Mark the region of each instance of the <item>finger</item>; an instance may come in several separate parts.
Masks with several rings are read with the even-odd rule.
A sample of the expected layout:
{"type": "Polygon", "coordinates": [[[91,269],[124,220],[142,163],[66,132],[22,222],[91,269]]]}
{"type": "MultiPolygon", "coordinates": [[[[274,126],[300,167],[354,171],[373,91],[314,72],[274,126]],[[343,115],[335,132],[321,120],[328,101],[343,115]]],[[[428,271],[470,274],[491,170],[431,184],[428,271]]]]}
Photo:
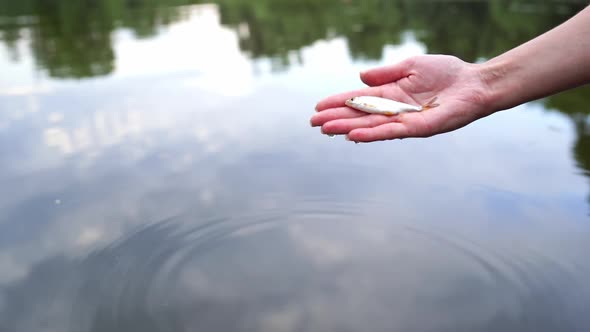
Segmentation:
{"type": "Polygon", "coordinates": [[[375,86],[382,85],[388,83],[395,82],[410,75],[410,69],[415,61],[411,58],[402,61],[395,64],[381,67],[379,67],[362,72],[360,75],[361,80],[366,84],[370,86],[375,86]]]}
{"type": "Polygon", "coordinates": [[[367,113],[355,110],[348,107],[341,107],[337,108],[331,109],[316,113],[311,117],[310,122],[312,127],[324,125],[327,122],[339,119],[348,119],[365,116],[367,113]]]}
{"type": "Polygon", "coordinates": [[[345,102],[346,100],[356,96],[366,95],[382,97],[382,89],[379,87],[370,87],[338,94],[330,96],[318,102],[315,108],[318,112],[333,108],[345,106],[345,102]]]}
{"type": "Polygon", "coordinates": [[[389,122],[396,121],[396,117],[387,116],[383,115],[374,114],[350,119],[341,119],[335,120],[325,123],[322,127],[322,132],[328,134],[346,134],[356,129],[363,128],[371,128],[382,125],[389,122]]]}
{"type": "Polygon", "coordinates": [[[347,134],[347,138],[352,141],[359,142],[369,142],[402,138],[410,137],[412,136],[408,128],[405,124],[397,122],[384,124],[373,128],[362,128],[353,130],[347,134]]]}

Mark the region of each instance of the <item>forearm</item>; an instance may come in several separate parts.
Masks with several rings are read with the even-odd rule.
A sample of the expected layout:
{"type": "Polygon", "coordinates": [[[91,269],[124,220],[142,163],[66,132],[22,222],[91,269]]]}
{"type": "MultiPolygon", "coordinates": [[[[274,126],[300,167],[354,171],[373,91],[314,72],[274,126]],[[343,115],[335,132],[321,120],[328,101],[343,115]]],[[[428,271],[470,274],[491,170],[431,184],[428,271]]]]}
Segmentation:
{"type": "Polygon", "coordinates": [[[544,97],[561,91],[585,84],[590,82],[590,5],[568,21],[548,32],[526,43],[480,65],[480,72],[487,89],[488,103],[491,107],[490,112],[507,109],[529,101],[544,97]]]}

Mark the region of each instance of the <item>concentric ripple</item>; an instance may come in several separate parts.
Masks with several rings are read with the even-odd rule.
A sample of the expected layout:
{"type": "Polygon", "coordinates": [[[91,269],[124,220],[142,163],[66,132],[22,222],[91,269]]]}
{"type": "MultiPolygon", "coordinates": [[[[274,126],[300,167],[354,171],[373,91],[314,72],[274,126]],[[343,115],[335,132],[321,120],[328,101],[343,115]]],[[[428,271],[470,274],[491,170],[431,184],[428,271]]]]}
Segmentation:
{"type": "Polygon", "coordinates": [[[589,287],[586,266],[553,260],[523,243],[513,243],[509,247],[489,234],[473,232],[472,236],[460,235],[450,229],[418,222],[396,221],[375,215],[372,211],[383,211],[386,203],[377,201],[333,202],[327,197],[313,197],[285,207],[277,206],[248,214],[216,217],[200,220],[190,215],[179,216],[143,227],[120,241],[89,256],[80,263],[70,330],[81,331],[269,331],[346,330],[384,331],[389,329],[411,331],[579,331],[590,322],[579,312],[589,304],[589,287]]]}

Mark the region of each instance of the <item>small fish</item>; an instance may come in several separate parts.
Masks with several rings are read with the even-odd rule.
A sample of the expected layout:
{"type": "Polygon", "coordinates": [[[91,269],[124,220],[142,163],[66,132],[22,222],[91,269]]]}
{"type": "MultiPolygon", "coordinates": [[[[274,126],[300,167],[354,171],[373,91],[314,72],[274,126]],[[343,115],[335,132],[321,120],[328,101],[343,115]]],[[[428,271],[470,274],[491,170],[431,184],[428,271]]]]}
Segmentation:
{"type": "Polygon", "coordinates": [[[375,114],[394,115],[405,112],[419,112],[439,106],[440,105],[435,103],[437,96],[427,103],[421,106],[416,106],[396,101],[389,99],[372,96],[358,96],[346,100],[345,104],[350,107],[365,112],[375,114]]]}

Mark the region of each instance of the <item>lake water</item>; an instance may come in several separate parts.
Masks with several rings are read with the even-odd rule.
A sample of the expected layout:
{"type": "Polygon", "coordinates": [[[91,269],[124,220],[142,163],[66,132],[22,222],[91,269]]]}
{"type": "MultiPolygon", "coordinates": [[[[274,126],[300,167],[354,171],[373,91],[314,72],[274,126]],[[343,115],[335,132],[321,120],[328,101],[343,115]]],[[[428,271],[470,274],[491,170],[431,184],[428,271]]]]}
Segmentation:
{"type": "Polygon", "coordinates": [[[590,331],[590,275],[590,89],[581,88],[493,115],[455,132],[426,139],[412,139],[356,145],[339,137],[331,138],[308,126],[316,101],[330,94],[361,87],[358,71],[424,53],[451,53],[469,61],[484,61],[566,20],[586,4],[582,2],[509,1],[469,2],[314,0],[220,1],[215,4],[184,0],[150,1],[82,1],[0,0],[0,331],[56,331],[444,331],[590,331]]]}

